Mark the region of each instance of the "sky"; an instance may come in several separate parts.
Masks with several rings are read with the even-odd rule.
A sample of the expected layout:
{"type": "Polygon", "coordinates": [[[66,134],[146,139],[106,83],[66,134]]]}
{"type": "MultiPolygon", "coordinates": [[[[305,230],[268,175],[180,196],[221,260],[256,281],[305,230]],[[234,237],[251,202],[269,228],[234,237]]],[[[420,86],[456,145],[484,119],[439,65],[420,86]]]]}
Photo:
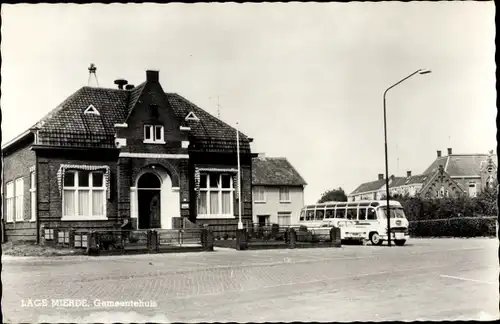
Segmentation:
{"type": "Polygon", "coordinates": [[[178,93],[214,115],[220,112],[220,118],[254,139],[252,151],[276,157],[286,157],[306,180],[305,203],[316,202],[325,190],[341,186],[349,194],[361,183],[377,179],[377,174],[385,172],[383,115],[383,92],[390,86],[420,68],[431,69],[433,73],[413,76],[387,93],[387,117],[389,173],[402,176],[410,169],[414,175],[423,172],[435,159],[437,150],[466,154],[485,153],[496,148],[495,9],[493,2],[453,2],[304,3],[237,4],[233,3],[167,4],[107,4],[67,5],[34,4],[2,5],[1,76],[2,144],[26,130],[71,94],[88,83],[88,65],[96,64],[99,87],[115,88],[114,79],[123,78],[136,85],[145,81],[145,70],[160,70],[160,83],[165,91],[178,93]]]}

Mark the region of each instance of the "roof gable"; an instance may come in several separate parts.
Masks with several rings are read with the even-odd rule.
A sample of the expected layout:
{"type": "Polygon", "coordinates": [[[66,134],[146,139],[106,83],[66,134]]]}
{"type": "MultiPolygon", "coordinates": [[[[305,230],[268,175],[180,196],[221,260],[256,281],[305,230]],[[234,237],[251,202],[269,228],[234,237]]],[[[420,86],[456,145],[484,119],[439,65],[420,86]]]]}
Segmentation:
{"type": "Polygon", "coordinates": [[[259,157],[259,158],[252,158],[252,185],[270,185],[293,186],[303,186],[307,184],[306,182],[298,172],[286,158],[259,157]]]}

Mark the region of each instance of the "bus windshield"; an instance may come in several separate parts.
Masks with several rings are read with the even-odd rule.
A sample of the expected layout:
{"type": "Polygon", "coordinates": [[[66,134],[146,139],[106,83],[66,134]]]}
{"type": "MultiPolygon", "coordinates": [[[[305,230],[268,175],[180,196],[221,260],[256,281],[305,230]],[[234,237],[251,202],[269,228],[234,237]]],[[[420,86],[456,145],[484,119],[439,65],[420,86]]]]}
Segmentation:
{"type": "MultiPolygon", "coordinates": [[[[406,218],[405,215],[403,208],[399,207],[391,207],[390,210],[390,217],[393,218],[406,218]]],[[[380,213],[383,218],[386,218],[386,212],[387,208],[386,207],[382,207],[378,209],[380,213]]]]}

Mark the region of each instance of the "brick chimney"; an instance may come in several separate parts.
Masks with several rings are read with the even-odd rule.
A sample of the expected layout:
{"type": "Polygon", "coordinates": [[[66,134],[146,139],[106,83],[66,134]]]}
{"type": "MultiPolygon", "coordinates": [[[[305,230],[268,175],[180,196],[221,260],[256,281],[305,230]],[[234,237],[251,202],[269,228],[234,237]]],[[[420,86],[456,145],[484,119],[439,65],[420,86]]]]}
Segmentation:
{"type": "Polygon", "coordinates": [[[412,172],[411,171],[407,171],[407,176],[408,178],[411,177],[412,172]]]}
{"type": "Polygon", "coordinates": [[[384,174],[378,174],[378,180],[383,180],[384,178],[384,174]]]}
{"type": "Polygon", "coordinates": [[[448,155],[452,155],[452,148],[447,148],[448,152],[448,155]]]}
{"type": "Polygon", "coordinates": [[[441,150],[438,150],[437,152],[437,156],[438,158],[441,157],[441,152],[442,154],[441,150]]]}
{"type": "Polygon", "coordinates": [[[146,81],[149,82],[158,83],[159,81],[159,71],[149,70],[147,70],[146,73],[146,81]]]}

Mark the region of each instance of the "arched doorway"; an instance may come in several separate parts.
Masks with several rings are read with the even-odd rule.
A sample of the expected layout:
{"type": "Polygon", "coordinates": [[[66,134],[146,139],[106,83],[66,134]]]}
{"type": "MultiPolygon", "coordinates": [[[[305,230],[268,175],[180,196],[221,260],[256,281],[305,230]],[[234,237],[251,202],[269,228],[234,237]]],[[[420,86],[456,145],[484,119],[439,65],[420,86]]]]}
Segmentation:
{"type": "Polygon", "coordinates": [[[137,183],[138,205],[138,225],[139,229],[157,228],[161,228],[161,180],[157,175],[151,172],[147,172],[140,176],[137,183]]]}

